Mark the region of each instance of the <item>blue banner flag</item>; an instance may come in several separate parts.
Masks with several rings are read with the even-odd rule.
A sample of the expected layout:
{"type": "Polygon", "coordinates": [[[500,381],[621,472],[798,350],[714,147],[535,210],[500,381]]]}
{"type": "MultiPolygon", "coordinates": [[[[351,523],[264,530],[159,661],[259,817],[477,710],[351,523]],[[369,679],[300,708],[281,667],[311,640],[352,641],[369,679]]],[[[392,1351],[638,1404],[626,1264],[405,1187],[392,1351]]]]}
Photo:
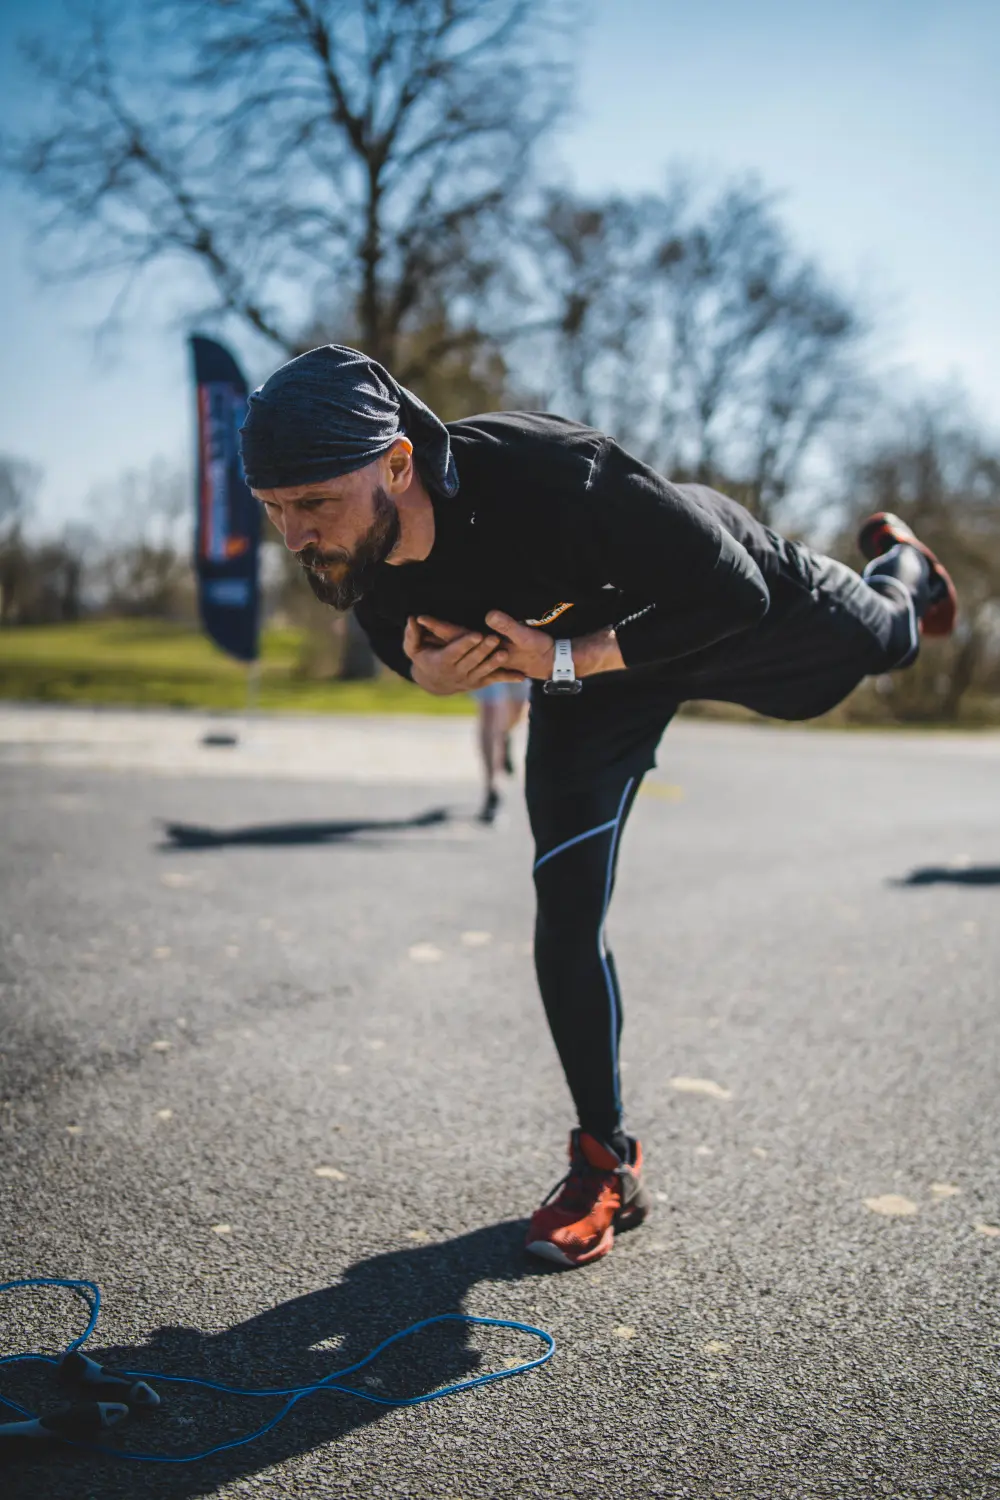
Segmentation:
{"type": "Polygon", "coordinates": [[[195,566],[198,582],[200,616],[206,633],[225,651],[244,662],[257,660],[259,649],[259,601],[258,578],[260,511],[246,484],[240,459],[238,431],[245,417],[249,387],[231,354],[218,342],[199,336],[191,337],[197,400],[197,513],[195,537],[195,566]]]}

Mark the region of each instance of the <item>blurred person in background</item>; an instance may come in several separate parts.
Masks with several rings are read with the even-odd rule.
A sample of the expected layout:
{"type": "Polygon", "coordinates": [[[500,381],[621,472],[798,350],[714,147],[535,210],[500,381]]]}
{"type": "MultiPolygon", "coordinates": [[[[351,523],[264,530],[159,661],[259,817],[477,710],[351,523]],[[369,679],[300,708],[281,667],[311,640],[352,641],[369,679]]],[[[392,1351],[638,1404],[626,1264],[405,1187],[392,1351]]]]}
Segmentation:
{"type": "Polygon", "coordinates": [[[502,802],[496,783],[501,773],[512,776],[515,770],[512,755],[512,733],[525,713],[531,685],[525,682],[496,683],[474,690],[478,716],[478,742],[484,776],[484,797],[479,816],[479,822],[490,825],[495,821],[502,802]]]}
{"type": "Polygon", "coordinates": [[[921,636],[948,636],[958,609],[951,578],[930,549],[897,517],[879,512],[862,523],[857,544],[867,563],[863,574],[772,531],[735,501],[701,484],[672,484],[596,429],[545,413],[498,412],[445,424],[378,364],[357,351],[331,344],[283,365],[251,398],[241,435],[246,479],[323,602],[355,611],[378,656],[399,674],[438,696],[532,680],[525,794],[536,848],[535,966],[546,1014],[578,1117],[570,1138],[570,1171],[531,1218],[526,1249],[562,1267],[582,1266],[610,1252],[616,1232],[642,1224],[650,1208],[640,1143],[625,1127],[620,1082],[621,996],[605,930],[623,828],[665,730],[684,701],[716,699],[783,720],[813,719],[836,706],[865,677],[908,667],[919,654],[921,636]]]}

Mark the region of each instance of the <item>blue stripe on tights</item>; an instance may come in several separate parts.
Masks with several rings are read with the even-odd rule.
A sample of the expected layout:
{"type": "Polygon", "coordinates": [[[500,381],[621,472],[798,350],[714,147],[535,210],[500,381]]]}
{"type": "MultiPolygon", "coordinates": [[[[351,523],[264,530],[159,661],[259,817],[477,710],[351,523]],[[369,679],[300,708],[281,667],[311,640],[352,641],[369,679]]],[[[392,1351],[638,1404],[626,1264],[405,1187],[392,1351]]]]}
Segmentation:
{"type": "Polygon", "coordinates": [[[630,778],[622,795],[617,814],[612,825],[614,829],[608,854],[603,909],[598,931],[598,952],[605,979],[609,1000],[610,1022],[610,1042],[616,1113],[621,1116],[621,1104],[618,1057],[618,1005],[615,987],[608,963],[604,934],[605,925],[610,899],[615,857],[623,812],[630,793],[635,783],[635,778],[630,778]]]}
{"type": "Polygon", "coordinates": [[[608,963],[604,935],[604,930],[610,899],[615,856],[624,808],[635,782],[634,776],[627,782],[615,817],[565,841],[539,858],[534,865],[534,872],[549,860],[564,851],[584,841],[607,831],[612,831],[606,870],[604,900],[597,935],[598,954],[605,980],[609,1003],[612,1071],[616,1110],[621,1113],[620,1086],[618,1072],[618,1006],[615,988],[608,963]]]}
{"type": "Polygon", "coordinates": [[[565,850],[581,842],[615,827],[617,821],[613,819],[588,830],[565,841],[539,858],[533,867],[536,871],[549,860],[565,850]]]}

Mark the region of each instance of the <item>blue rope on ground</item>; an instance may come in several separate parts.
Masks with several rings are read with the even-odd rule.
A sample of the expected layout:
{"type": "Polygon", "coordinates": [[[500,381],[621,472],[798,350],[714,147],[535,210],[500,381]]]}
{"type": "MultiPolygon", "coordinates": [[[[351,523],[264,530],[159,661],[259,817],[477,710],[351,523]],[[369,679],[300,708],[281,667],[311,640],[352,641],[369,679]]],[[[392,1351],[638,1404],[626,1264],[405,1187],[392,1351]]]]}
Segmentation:
{"type": "MultiPolygon", "coordinates": [[[[264,1389],[244,1389],[197,1377],[181,1377],[146,1371],[121,1371],[134,1379],[201,1387],[215,1392],[244,1397],[289,1397],[279,1413],[254,1432],[196,1453],[175,1456],[147,1454],[63,1439],[68,1445],[139,1462],[174,1464],[195,1462],[251,1443],[276,1427],[302,1398],[323,1391],[332,1391],[386,1407],[408,1407],[420,1405],[499,1380],[517,1376],[548,1362],[556,1350],[555,1340],[547,1331],[515,1320],[446,1313],[426,1318],[390,1336],[356,1364],[332,1372],[316,1383],[295,1387],[264,1389]],[[541,1355],[510,1368],[473,1377],[426,1394],[407,1398],[390,1398],[334,1383],[361,1370],[392,1345],[431,1326],[446,1322],[512,1329],[540,1339],[546,1347],[541,1355]]],[[[28,1287],[61,1287],[76,1292],[88,1306],[90,1316],[84,1332],[66,1347],[67,1354],[81,1348],[93,1335],[100,1315],[101,1295],[98,1285],[88,1280],[32,1276],[0,1284],[0,1293],[28,1287]]],[[[26,1361],[58,1366],[59,1358],[30,1352],[0,1357],[0,1366],[26,1361]]],[[[0,1402],[29,1419],[35,1415],[0,1393],[0,1402]]]]}

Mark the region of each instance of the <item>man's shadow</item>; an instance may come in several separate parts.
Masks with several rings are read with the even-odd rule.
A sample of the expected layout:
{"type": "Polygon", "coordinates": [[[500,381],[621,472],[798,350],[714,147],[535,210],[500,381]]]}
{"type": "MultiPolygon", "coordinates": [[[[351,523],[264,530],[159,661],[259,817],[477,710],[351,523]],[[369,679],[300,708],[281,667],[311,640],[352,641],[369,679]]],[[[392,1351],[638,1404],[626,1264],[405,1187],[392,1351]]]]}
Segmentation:
{"type": "MultiPolygon", "coordinates": [[[[262,1427],[284,1404],[281,1398],[254,1399],[217,1395],[199,1388],[156,1381],[156,1374],[192,1375],[243,1388],[301,1387],[357,1362],[393,1333],[434,1314],[463,1311],[465,1295],[480,1282],[517,1280],[532,1272],[523,1255],[524,1223],[508,1220],[435,1245],[388,1252],[354,1264],[332,1285],[280,1304],[219,1334],[182,1326],[158,1328],[144,1347],[98,1347],[95,1339],[84,1351],[108,1367],[148,1374],[162,1401],[160,1409],[121,1428],[121,1448],[168,1454],[200,1451],[262,1427]]],[[[390,1411],[351,1396],[321,1392],[304,1397],[276,1428],[250,1444],[190,1465],[151,1465],[53,1446],[6,1469],[5,1500],[80,1500],[105,1500],[134,1494],[178,1500],[215,1493],[220,1486],[326,1444],[335,1444],[352,1430],[386,1419],[390,1411]]],[[[454,1323],[440,1324],[392,1347],[345,1382],[382,1396],[413,1396],[502,1367],[507,1359],[532,1360],[544,1351],[540,1341],[524,1334],[454,1323]]],[[[446,1402],[472,1399],[458,1394],[446,1402]]]]}
{"type": "Polygon", "coordinates": [[[436,827],[449,821],[449,811],[444,808],[433,808],[425,812],[404,818],[297,822],[246,826],[224,829],[192,824],[169,822],[163,825],[163,841],[158,847],[165,852],[180,850],[200,850],[238,845],[265,846],[288,846],[344,843],[366,833],[383,834],[436,827]]]}
{"type": "Polygon", "coordinates": [[[970,886],[989,886],[1000,885],[1000,866],[933,866],[917,868],[904,877],[892,883],[904,887],[925,886],[935,884],[954,884],[970,886]]]}

